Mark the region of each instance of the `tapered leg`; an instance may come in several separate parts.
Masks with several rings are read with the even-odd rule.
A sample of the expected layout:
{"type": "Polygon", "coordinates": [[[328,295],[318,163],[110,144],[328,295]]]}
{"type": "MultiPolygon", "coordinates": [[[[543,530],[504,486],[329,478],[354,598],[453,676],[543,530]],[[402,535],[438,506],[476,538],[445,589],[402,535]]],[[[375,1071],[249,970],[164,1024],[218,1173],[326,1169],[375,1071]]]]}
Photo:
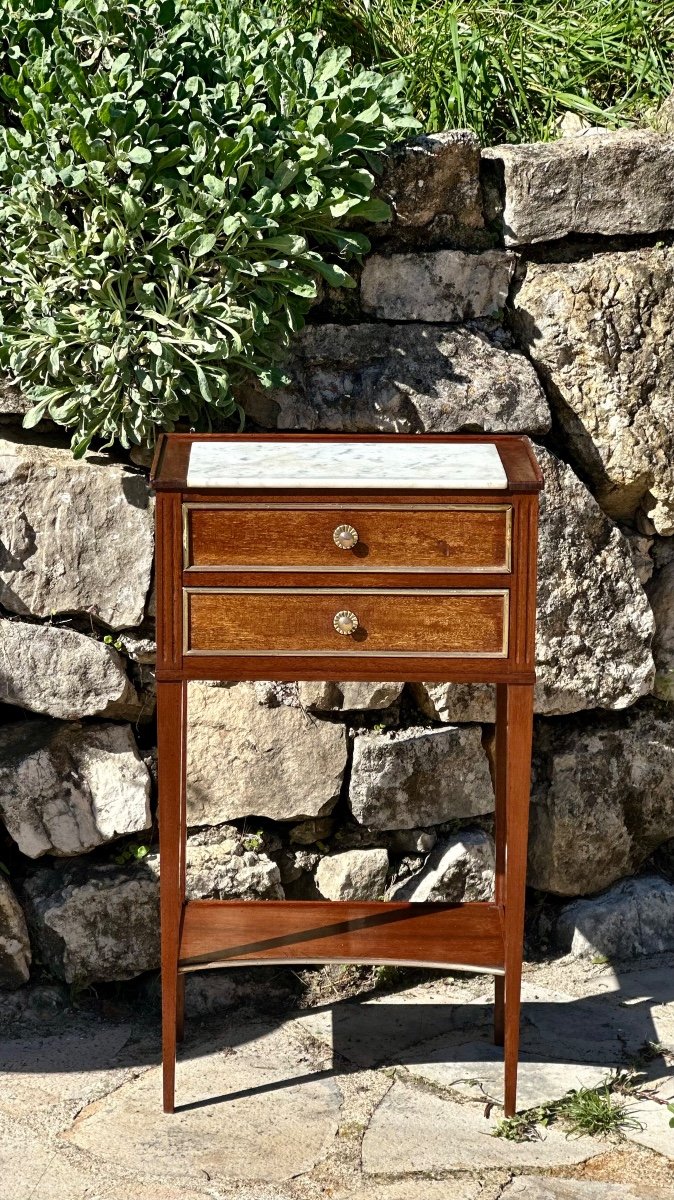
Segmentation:
{"type": "Polygon", "coordinates": [[[184,1040],[185,1001],[185,976],[179,973],[177,983],[176,1020],[176,1039],[179,1044],[184,1040]]]}
{"type": "MultiPolygon", "coordinates": [[[[524,922],[533,714],[533,687],[529,685],[498,685],[497,690],[497,730],[496,811],[505,827],[505,840],[502,848],[501,877],[499,884],[499,862],[497,853],[497,892],[505,906],[505,978],[500,987],[504,989],[503,1022],[505,1077],[505,1115],[510,1116],[515,1114],[520,1026],[520,1000],[524,922]]],[[[498,1018],[498,987],[496,1025],[498,1018]]]]}
{"type": "Polygon", "coordinates": [[[505,981],[503,976],[496,976],[494,980],[495,993],[494,1012],[493,1039],[496,1046],[503,1046],[504,1042],[504,1013],[505,991],[505,981]]]}
{"type": "Polygon", "coordinates": [[[183,802],[185,722],[184,718],[186,684],[160,681],[157,686],[159,826],[160,839],[161,974],[162,996],[163,1109],[167,1114],[174,1111],[176,1041],[182,1021],[182,983],[178,975],[179,938],[183,893],[184,838],[181,819],[183,802]]]}
{"type": "MultiPolygon", "coordinates": [[[[495,752],[495,902],[500,905],[505,905],[505,894],[506,830],[506,778],[508,746],[507,741],[507,688],[497,687],[497,706],[495,752]]],[[[495,989],[494,1020],[494,1043],[502,1046],[504,1042],[504,1015],[505,981],[503,976],[496,976],[494,981],[495,989]]]]}

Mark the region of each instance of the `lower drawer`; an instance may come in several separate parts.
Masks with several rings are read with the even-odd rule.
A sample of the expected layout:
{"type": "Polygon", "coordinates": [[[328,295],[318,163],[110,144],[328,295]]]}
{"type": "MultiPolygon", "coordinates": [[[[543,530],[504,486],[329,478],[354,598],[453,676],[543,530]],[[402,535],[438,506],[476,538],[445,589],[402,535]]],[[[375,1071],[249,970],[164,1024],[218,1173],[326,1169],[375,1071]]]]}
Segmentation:
{"type": "Polygon", "coordinates": [[[340,655],[379,654],[388,656],[479,657],[508,657],[508,589],[443,590],[317,589],[196,589],[184,590],[184,653],[188,655],[225,654],[229,655],[282,654],[340,655]]]}

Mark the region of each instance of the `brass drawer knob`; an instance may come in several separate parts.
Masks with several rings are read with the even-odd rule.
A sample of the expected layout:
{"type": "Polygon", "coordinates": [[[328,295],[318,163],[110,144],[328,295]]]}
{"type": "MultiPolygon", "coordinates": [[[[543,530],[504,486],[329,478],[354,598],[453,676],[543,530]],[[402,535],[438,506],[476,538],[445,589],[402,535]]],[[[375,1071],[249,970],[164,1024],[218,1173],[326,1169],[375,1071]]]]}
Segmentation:
{"type": "Polygon", "coordinates": [[[333,624],[335,629],[338,634],[346,636],[352,635],[358,628],[359,622],[355,614],[349,610],[342,610],[337,612],[333,620],[333,624]]]}
{"type": "Polygon", "coordinates": [[[352,549],[358,541],[358,534],[355,528],[348,524],[342,524],[337,526],[333,533],[333,540],[338,548],[345,550],[352,549]]]}

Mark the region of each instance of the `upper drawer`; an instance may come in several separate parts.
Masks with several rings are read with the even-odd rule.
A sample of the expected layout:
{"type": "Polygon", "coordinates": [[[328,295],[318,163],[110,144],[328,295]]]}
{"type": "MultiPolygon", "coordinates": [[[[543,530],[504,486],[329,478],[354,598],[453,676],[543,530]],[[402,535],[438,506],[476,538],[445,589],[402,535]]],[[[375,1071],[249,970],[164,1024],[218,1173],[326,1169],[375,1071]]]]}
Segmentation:
{"type": "Polygon", "coordinates": [[[511,533],[512,511],[511,505],[461,505],[408,507],[258,506],[184,504],[185,568],[225,571],[246,569],[285,570],[290,568],[320,571],[378,571],[509,572],[511,568],[511,533]]]}

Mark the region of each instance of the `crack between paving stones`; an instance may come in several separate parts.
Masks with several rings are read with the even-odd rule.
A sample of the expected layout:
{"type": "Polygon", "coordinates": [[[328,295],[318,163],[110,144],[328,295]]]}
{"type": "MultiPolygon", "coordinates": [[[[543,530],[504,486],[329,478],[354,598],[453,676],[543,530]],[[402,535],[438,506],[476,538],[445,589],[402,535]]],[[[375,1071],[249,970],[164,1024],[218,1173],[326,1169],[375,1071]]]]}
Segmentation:
{"type": "Polygon", "coordinates": [[[60,1130],[57,1136],[61,1139],[67,1139],[84,1117],[91,1111],[96,1111],[98,1107],[112,1097],[125,1086],[134,1083],[150,1071],[157,1068],[160,1064],[155,1063],[147,1065],[144,1069],[136,1069],[130,1078],[123,1079],[100,1097],[83,1103],[74,1113],[67,1128],[60,1130]]]}
{"type": "Polygon", "coordinates": [[[506,1188],[509,1187],[512,1182],[516,1177],[511,1171],[507,1180],[502,1184],[498,1186],[498,1191],[494,1194],[493,1200],[500,1200],[504,1193],[506,1188]]]}
{"type": "Polygon", "coordinates": [[[58,1150],[54,1149],[53,1153],[47,1164],[30,1192],[26,1198],[26,1200],[33,1200],[38,1194],[38,1189],[47,1174],[50,1170],[53,1163],[58,1154],[58,1150]]]}
{"type": "Polygon", "coordinates": [[[396,1081],[396,1076],[394,1073],[389,1080],[389,1085],[385,1090],[382,1096],[380,1097],[366,1121],[359,1141],[358,1158],[358,1165],[361,1177],[363,1177],[363,1147],[364,1139],[379,1108],[390,1092],[396,1081]]]}
{"type": "MultiPolygon", "coordinates": [[[[501,1101],[484,1093],[480,1096],[470,1096],[460,1091],[455,1091],[451,1085],[443,1085],[416,1074],[408,1068],[396,1068],[397,1076],[401,1082],[409,1084],[424,1093],[465,1106],[469,1106],[483,1103],[491,1106],[502,1107],[501,1101]]],[[[467,1077],[455,1080],[456,1083],[469,1082],[474,1082],[473,1077],[467,1077]]]]}

